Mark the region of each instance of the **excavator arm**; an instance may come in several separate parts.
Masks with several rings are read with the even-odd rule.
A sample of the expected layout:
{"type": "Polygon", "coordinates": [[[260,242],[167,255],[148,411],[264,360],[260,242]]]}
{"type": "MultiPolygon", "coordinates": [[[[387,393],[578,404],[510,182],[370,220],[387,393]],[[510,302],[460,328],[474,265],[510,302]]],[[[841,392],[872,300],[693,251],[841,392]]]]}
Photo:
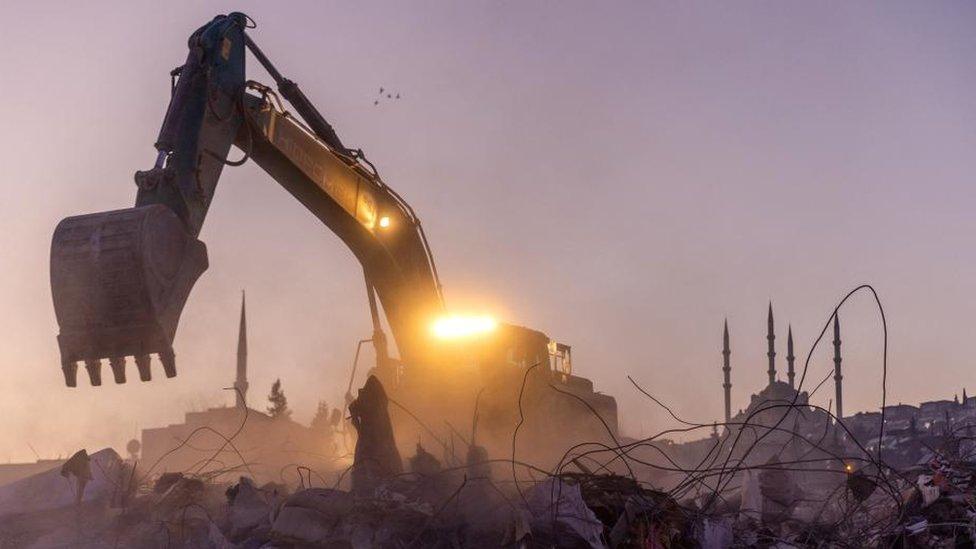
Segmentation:
{"type": "Polygon", "coordinates": [[[134,356],[141,380],[150,380],[150,354],[157,354],[168,377],[176,375],[173,343],[180,315],[193,285],[208,266],[206,248],[198,238],[223,168],[253,160],[336,234],[362,263],[374,324],[374,342],[381,360],[386,353],[373,292],[383,309],[402,361],[424,362],[426,326],[444,308],[436,271],[420,222],[408,204],[383,182],[361,152],[348,149],[295,83],[283,77],[246,33],[249,19],[240,12],[216,18],[190,35],[188,60],[175,71],[171,100],[156,142],[157,156],[153,168],[136,173],[137,194],[135,207],[66,218],[57,226],[52,240],[51,263],[52,296],[60,329],[58,339],[66,385],[76,386],[78,362],[84,363],[93,386],[101,384],[101,360],[108,359],[116,383],[124,383],[126,356],[134,356]],[[302,120],[288,112],[273,89],[245,79],[245,50],[249,50],[274,79],[278,93],[293,106],[302,120]],[[228,160],[232,143],[244,153],[240,160],[228,160]]]}

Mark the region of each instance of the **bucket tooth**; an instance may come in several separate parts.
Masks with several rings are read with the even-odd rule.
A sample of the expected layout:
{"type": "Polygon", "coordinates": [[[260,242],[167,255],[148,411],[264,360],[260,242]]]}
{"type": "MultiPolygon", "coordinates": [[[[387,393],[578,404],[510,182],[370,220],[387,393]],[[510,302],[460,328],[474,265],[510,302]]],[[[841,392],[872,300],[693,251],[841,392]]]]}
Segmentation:
{"type": "MultiPolygon", "coordinates": [[[[196,280],[207,268],[206,246],[186,230],[185,224],[175,212],[163,204],[152,204],[147,206],[69,217],[59,223],[52,238],[50,268],[52,297],[59,330],[57,338],[62,364],[70,361],[108,359],[133,355],[172,354],[172,346],[181,312],[196,280]]],[[[117,382],[125,382],[124,365],[110,361],[117,382]]],[[[163,361],[168,376],[176,375],[171,356],[163,361]]],[[[148,381],[148,370],[139,374],[148,381]]],[[[92,373],[94,381],[101,376],[92,373]]]]}
{"type": "Polygon", "coordinates": [[[165,375],[169,378],[176,377],[175,354],[171,348],[162,351],[159,353],[159,357],[164,369],[165,375]]]}
{"type": "Polygon", "coordinates": [[[92,360],[85,360],[85,367],[88,373],[90,380],[92,386],[101,386],[101,361],[97,359],[92,360]]]}
{"type": "Polygon", "coordinates": [[[77,387],[77,375],[78,365],[76,361],[71,361],[62,364],[62,369],[67,387],[77,387]]]}
{"type": "Polygon", "coordinates": [[[151,362],[150,355],[146,354],[135,355],[135,361],[141,382],[151,381],[151,362]]]}
{"type": "Polygon", "coordinates": [[[114,381],[118,384],[124,384],[126,381],[126,374],[125,370],[126,362],[125,357],[120,357],[118,356],[109,358],[109,364],[112,370],[114,381]]]}

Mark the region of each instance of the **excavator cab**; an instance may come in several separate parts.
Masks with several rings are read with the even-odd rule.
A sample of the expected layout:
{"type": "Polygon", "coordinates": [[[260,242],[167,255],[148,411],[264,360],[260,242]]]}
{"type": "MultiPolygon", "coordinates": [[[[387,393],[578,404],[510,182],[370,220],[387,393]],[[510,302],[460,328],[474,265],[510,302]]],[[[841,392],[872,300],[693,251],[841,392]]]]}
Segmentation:
{"type": "MultiPolygon", "coordinates": [[[[478,441],[496,452],[510,452],[512,437],[517,426],[521,424],[520,432],[535,445],[540,460],[552,457],[554,448],[564,450],[573,444],[596,440],[609,441],[617,435],[617,406],[614,398],[595,391],[591,380],[573,375],[571,346],[553,340],[545,333],[518,325],[490,322],[486,319],[473,318],[463,322],[455,318],[454,329],[435,330],[431,345],[437,360],[426,371],[406,365],[412,375],[405,376],[399,391],[410,408],[425,417],[471,418],[474,413],[478,441]]],[[[411,418],[403,417],[404,424],[410,425],[411,418]]]]}

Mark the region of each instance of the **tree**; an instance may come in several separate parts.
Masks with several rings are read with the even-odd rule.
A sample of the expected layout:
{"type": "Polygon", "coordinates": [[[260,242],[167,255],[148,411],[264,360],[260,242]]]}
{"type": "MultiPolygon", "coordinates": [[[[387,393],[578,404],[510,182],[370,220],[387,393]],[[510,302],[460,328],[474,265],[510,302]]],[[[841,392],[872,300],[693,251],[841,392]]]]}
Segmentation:
{"type": "Polygon", "coordinates": [[[314,431],[323,433],[331,431],[330,418],[331,412],[330,408],[326,402],[320,399],[315,416],[313,418],[310,426],[314,431]]]}
{"type": "Polygon", "coordinates": [[[281,387],[281,383],[280,378],[273,383],[270,394],[268,396],[268,400],[270,404],[267,409],[272,418],[287,418],[291,416],[291,411],[288,407],[287,403],[287,399],[281,387]]]}

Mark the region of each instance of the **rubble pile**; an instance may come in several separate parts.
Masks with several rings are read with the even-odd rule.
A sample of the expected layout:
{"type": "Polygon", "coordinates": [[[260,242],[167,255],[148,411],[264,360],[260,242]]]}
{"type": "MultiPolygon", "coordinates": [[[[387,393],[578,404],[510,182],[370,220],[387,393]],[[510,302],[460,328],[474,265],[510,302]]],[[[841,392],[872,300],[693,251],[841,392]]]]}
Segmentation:
{"type": "MultiPolygon", "coordinates": [[[[167,472],[153,483],[132,486],[126,498],[114,497],[110,491],[92,490],[78,503],[70,481],[47,485],[46,504],[34,498],[28,511],[0,515],[0,547],[127,547],[250,548],[347,547],[697,547],[710,526],[699,522],[664,494],[641,488],[635,481],[615,476],[563,475],[525,486],[523,496],[486,478],[468,478],[464,471],[443,471],[431,478],[408,472],[382,483],[370,494],[323,487],[304,488],[291,493],[276,485],[257,486],[246,476],[231,485],[167,472]]],[[[0,486],[0,497],[9,502],[22,491],[0,486]]],[[[116,477],[99,477],[110,485],[124,482],[122,469],[116,477]]],[[[43,479],[29,479],[35,486],[43,479]]]]}
{"type": "MultiPolygon", "coordinates": [[[[324,475],[298,464],[300,485],[258,484],[249,476],[239,476],[240,466],[211,471],[153,473],[107,449],[90,455],[82,449],[58,467],[0,487],[0,548],[118,548],[295,549],[308,547],[379,548],[444,547],[609,548],[852,547],[973,547],[976,541],[976,441],[966,433],[947,429],[939,440],[927,439],[924,448],[891,446],[884,455],[904,464],[909,456],[922,456],[907,466],[896,466],[865,449],[860,455],[846,454],[838,434],[830,442],[830,454],[806,454],[780,452],[758,460],[731,459],[734,453],[713,451],[694,468],[682,468],[672,461],[666,470],[686,477],[668,491],[651,483],[630,465],[653,466],[635,455],[649,441],[630,441],[616,448],[601,447],[610,457],[600,462],[599,453],[585,449],[569,455],[551,473],[517,461],[493,458],[472,438],[463,461],[445,446],[445,463],[418,443],[414,455],[403,458],[396,448],[382,386],[367,384],[349,410],[358,435],[352,466],[324,475]]],[[[710,442],[715,450],[734,438],[715,436],[710,442]]],[[[799,439],[794,436],[764,447],[773,447],[799,439]]]]}
{"type": "Polygon", "coordinates": [[[951,447],[930,452],[922,463],[902,471],[864,469],[847,473],[847,479],[831,497],[815,502],[816,514],[802,519],[777,513],[753,513],[745,503],[751,496],[728,497],[722,504],[709,506],[704,496],[679,502],[668,493],[652,489],[632,477],[611,473],[567,472],[533,481],[491,475],[493,469],[482,462],[447,468],[421,447],[406,461],[407,471],[370,480],[371,490],[345,490],[332,486],[300,487],[292,492],[278,484],[257,485],[247,476],[228,482],[176,473],[158,474],[151,482],[110,449],[87,456],[90,474],[83,484],[76,483],[78,471],[67,465],[0,488],[0,547],[236,548],[365,547],[616,547],[665,548],[698,547],[972,547],[976,536],[976,462],[951,447]]]}
{"type": "Polygon", "coordinates": [[[923,547],[976,547],[976,460],[957,459],[959,455],[938,453],[923,466],[905,472],[904,481],[912,485],[904,491],[904,504],[897,525],[886,538],[886,543],[902,544],[923,547]]]}

